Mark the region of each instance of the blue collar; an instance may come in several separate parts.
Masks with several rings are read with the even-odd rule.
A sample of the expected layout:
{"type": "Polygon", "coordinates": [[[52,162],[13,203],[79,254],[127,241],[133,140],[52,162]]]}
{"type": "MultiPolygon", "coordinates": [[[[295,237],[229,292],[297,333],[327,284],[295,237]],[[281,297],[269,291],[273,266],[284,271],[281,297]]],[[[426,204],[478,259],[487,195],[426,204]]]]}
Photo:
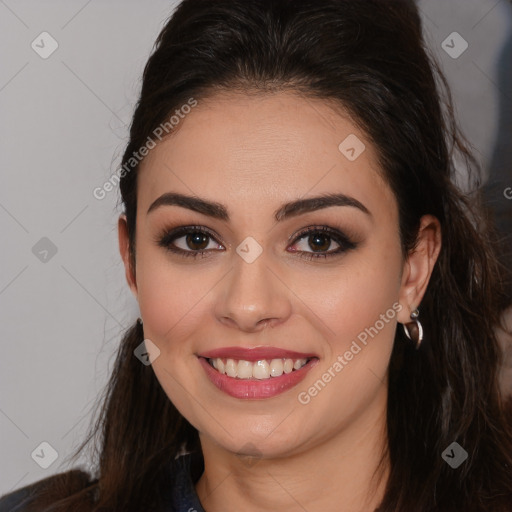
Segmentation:
{"type": "Polygon", "coordinates": [[[198,453],[189,453],[181,456],[174,460],[171,466],[172,470],[172,485],[166,498],[166,509],[175,512],[205,512],[200,502],[195,488],[195,484],[200,477],[204,469],[204,465],[202,455],[198,453]]]}

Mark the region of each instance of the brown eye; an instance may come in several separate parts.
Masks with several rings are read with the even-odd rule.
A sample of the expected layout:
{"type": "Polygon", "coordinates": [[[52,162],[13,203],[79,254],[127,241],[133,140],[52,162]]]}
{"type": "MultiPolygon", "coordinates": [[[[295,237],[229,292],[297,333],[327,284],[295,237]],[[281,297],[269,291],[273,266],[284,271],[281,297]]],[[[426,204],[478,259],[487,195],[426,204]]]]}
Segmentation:
{"type": "Polygon", "coordinates": [[[331,239],[328,235],[317,233],[319,234],[309,235],[308,240],[309,247],[311,247],[315,251],[327,251],[331,244],[331,239]]]}
{"type": "Polygon", "coordinates": [[[157,241],[159,246],[163,247],[171,252],[187,257],[195,257],[199,256],[204,257],[209,253],[215,250],[222,250],[223,246],[218,243],[213,235],[200,226],[185,226],[171,231],[167,231],[159,237],[157,241]]]}
{"type": "Polygon", "coordinates": [[[302,231],[295,239],[291,252],[297,252],[300,256],[311,260],[315,258],[324,258],[338,256],[348,251],[357,247],[356,243],[351,241],[346,235],[339,231],[325,226],[312,226],[302,231]],[[333,243],[337,245],[334,250],[330,249],[333,243]]]}
{"type": "Polygon", "coordinates": [[[196,233],[186,235],[185,238],[186,244],[189,248],[193,250],[200,251],[206,249],[210,237],[206,234],[199,232],[194,232],[196,233]]]}

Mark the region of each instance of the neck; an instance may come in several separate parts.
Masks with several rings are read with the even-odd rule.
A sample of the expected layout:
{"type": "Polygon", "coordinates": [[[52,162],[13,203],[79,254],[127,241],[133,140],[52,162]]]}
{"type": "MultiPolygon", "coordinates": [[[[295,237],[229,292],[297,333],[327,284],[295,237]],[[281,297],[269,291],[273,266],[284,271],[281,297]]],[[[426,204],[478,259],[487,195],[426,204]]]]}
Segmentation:
{"type": "Polygon", "coordinates": [[[281,511],[366,512],[375,510],[383,498],[389,472],[389,462],[386,456],[383,464],[379,466],[380,458],[387,448],[385,400],[375,400],[376,410],[369,409],[342,431],[318,443],[306,450],[277,458],[245,459],[224,449],[201,434],[201,442],[205,465],[204,473],[196,484],[196,490],[206,512],[222,512],[240,510],[251,512],[281,511]]]}

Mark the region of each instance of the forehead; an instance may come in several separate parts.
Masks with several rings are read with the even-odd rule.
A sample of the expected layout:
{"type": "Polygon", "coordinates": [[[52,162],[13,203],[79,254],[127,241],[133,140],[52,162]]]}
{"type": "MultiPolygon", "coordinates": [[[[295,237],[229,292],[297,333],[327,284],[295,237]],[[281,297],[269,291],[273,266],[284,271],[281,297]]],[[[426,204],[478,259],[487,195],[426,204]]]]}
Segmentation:
{"type": "Polygon", "coordinates": [[[218,94],[201,101],[180,121],[177,131],[161,142],[147,155],[140,168],[138,200],[143,213],[155,198],[168,191],[176,191],[207,198],[230,205],[230,209],[248,209],[278,206],[284,202],[321,193],[341,192],[355,197],[370,209],[390,209],[395,201],[389,187],[382,179],[376,150],[364,134],[341,109],[319,99],[306,98],[290,91],[268,94],[218,94]]]}

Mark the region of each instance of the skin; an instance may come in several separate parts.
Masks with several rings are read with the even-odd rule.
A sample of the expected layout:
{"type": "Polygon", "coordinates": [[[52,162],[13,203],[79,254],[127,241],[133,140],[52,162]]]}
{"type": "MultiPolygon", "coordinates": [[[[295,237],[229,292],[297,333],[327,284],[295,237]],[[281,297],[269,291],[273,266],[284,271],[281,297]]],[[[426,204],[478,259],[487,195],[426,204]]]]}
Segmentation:
{"type": "MultiPolygon", "coordinates": [[[[195,486],[206,512],[251,511],[330,511],[361,512],[375,509],[382,497],[389,469],[387,458],[380,473],[374,473],[386,443],[387,371],[397,323],[410,322],[410,313],[420,304],[441,246],[439,221],[430,215],[422,218],[417,249],[404,260],[399,241],[397,200],[381,176],[376,151],[364,133],[340,110],[319,99],[307,99],[289,91],[263,95],[219,94],[201,101],[180,123],[177,131],[154,148],[140,165],[136,230],[136,269],[131,269],[125,216],[119,218],[119,245],[128,283],[138,301],[144,324],[144,336],[158,346],[161,355],[151,365],[166,394],[184,416],[199,430],[206,469],[195,486]],[[236,345],[245,347],[268,346],[318,354],[319,362],[299,385],[269,400],[240,400],[222,393],[208,379],[196,355],[211,349],[236,345]],[[305,405],[298,401],[298,394],[308,390],[350,347],[355,338],[395,304],[402,308],[324,388],[305,405]],[[207,256],[195,258],[181,257],[158,245],[158,237],[164,229],[196,224],[211,229],[216,239],[207,239],[207,256]],[[306,236],[295,242],[299,230],[312,225],[339,229],[359,245],[333,258],[303,259],[292,248],[311,254],[319,249],[306,236]],[[274,212],[285,202],[333,192],[345,193],[364,204],[371,216],[351,206],[333,206],[276,222],[274,212]],[[163,206],[146,214],[151,203],[164,192],[180,192],[224,204],[231,218],[225,222],[178,206],[163,206]],[[337,147],[350,134],[355,134],[367,148],[355,161],[349,161],[337,147]],[[236,253],[237,246],[250,235],[264,250],[250,265],[236,253]]],[[[335,251],[340,245],[329,237],[323,252],[335,251]]],[[[185,250],[194,251],[183,236],[174,243],[185,250]]]]}

